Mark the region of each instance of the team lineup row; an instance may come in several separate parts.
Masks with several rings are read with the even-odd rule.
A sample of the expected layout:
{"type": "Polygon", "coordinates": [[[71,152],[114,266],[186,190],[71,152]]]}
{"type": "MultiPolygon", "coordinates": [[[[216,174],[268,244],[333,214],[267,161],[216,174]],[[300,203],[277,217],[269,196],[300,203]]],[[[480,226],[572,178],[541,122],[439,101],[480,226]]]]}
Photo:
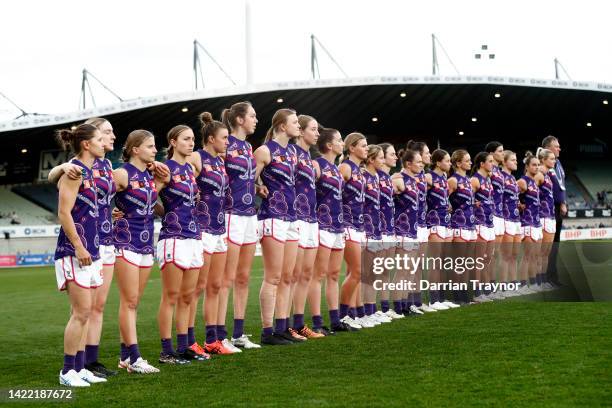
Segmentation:
{"type": "Polygon", "coordinates": [[[119,319],[121,346],[120,367],[134,373],[152,373],[160,371],[139,354],[136,327],[137,308],[156,256],[161,271],[162,293],[158,316],[161,344],[160,363],[181,364],[209,359],[211,354],[230,354],[258,347],[243,331],[251,268],[257,240],[262,244],[264,276],[259,295],[262,325],[261,344],[286,345],[347,331],[354,331],[403,318],[405,314],[421,314],[548,289],[545,274],[555,229],[554,189],[559,187],[554,171],[559,141],[546,138],[536,157],[529,153],[525,156],[525,174],[517,181],[511,173],[518,169],[516,154],[491,141],[473,160],[466,150],[431,152],[424,142],[409,142],[400,157],[400,171],[390,176],[399,159],[392,144],[369,145],[364,135],[354,132],[343,138],[338,130],[321,127],[314,118],[281,108],[274,115],[264,143],[254,151],[245,138],[254,133],[258,121],[252,104],[241,101],[224,110],[218,122],[207,111],[201,115],[201,148],[195,149],[195,134],[189,126],[177,125],[168,132],[168,161],[157,163],[154,135],[143,129],[129,133],[122,152],[123,165],[115,170],[104,154],[113,150],[115,137],[110,122],[96,117],[71,130],[58,130],[57,137],[76,157],[50,171],[49,180],[58,183],[60,231],[54,260],[58,289],[67,290],[73,312],[64,333],[64,366],[58,380],[66,386],[88,386],[117,373],[97,361],[104,307],[114,274],[120,294],[119,319]],[[429,281],[523,283],[517,291],[455,290],[452,303],[444,290],[430,290],[425,303],[419,290],[376,291],[370,275],[375,257],[427,253],[431,256],[445,255],[444,242],[478,243],[455,246],[453,255],[480,257],[487,260],[481,270],[458,275],[437,268],[381,275],[384,282],[419,281],[425,272],[429,281]],[[203,309],[206,337],[203,347],[196,342],[194,327],[198,300],[204,294],[203,309]],[[233,290],[233,332],[229,339],[225,324],[230,290],[233,290]],[[320,312],[323,280],[330,324],[325,326],[320,312]],[[162,216],[162,226],[156,248],[154,242],[154,215],[162,216]],[[312,329],[304,323],[304,312],[307,300],[312,314],[312,329]],[[343,260],[346,265],[346,278],[338,284],[343,260]],[[177,346],[175,351],[172,339],[173,316],[175,321],[177,346]],[[315,146],[321,156],[313,160],[309,151],[315,146]],[[519,242],[525,242],[523,256],[518,259],[519,242]],[[497,251],[501,254],[499,265],[491,261],[497,251]],[[255,195],[262,197],[260,208],[255,207],[255,195]],[[379,291],[381,311],[376,306],[379,291]]]}

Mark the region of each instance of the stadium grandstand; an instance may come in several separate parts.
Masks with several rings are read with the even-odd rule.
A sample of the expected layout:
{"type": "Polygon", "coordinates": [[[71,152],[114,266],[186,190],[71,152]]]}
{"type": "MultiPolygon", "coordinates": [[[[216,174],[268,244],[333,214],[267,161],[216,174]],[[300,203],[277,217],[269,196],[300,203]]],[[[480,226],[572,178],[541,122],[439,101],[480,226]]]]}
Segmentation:
{"type": "MultiPolygon", "coordinates": [[[[462,146],[472,152],[481,151],[487,141],[498,140],[521,156],[527,150],[535,150],[544,136],[551,134],[559,138],[562,145],[561,159],[566,169],[570,217],[609,217],[610,201],[603,198],[612,187],[608,177],[612,172],[607,136],[612,133],[612,117],[608,100],[612,98],[612,87],[604,84],[574,81],[529,79],[485,76],[398,76],[394,77],[373,77],[332,80],[320,79],[197,91],[144,98],[67,114],[27,117],[0,123],[0,132],[5,148],[0,151],[0,180],[3,204],[0,213],[10,214],[15,210],[22,224],[46,224],[52,222],[56,209],[55,188],[46,183],[47,172],[54,166],[66,160],[66,154],[60,151],[53,137],[53,131],[58,128],[75,125],[90,117],[101,116],[108,118],[115,128],[117,149],[110,158],[116,166],[119,162],[120,147],[130,131],[139,128],[151,130],[155,134],[160,159],[166,146],[165,134],[175,124],[184,123],[197,129],[197,115],[205,109],[219,115],[223,108],[237,101],[248,100],[256,107],[259,123],[256,134],[249,139],[255,147],[260,144],[273,112],[280,107],[289,107],[314,116],[324,125],[337,128],[344,134],[356,130],[363,131],[372,142],[390,141],[399,148],[409,139],[422,139],[432,146],[441,146],[449,151],[462,146]]],[[[2,218],[1,225],[10,223],[10,218],[2,218]]]]}

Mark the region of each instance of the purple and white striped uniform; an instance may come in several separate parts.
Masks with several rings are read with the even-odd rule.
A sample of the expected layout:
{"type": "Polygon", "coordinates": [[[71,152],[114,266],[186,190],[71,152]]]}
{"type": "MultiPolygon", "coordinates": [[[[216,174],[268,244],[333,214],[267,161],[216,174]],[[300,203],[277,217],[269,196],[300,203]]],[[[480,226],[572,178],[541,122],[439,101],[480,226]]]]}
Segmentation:
{"type": "Polygon", "coordinates": [[[380,185],[379,185],[380,182],[377,174],[372,174],[368,171],[364,169],[363,173],[365,186],[364,191],[364,221],[363,226],[367,238],[371,240],[382,240],[381,229],[380,185]]]}
{"type": "Polygon", "coordinates": [[[296,220],[296,214],[294,206],[295,200],[295,169],[297,160],[293,149],[282,146],[273,139],[265,143],[269,150],[271,157],[271,161],[268,165],[264,167],[261,173],[261,178],[268,191],[267,197],[262,200],[258,215],[258,220],[271,219],[277,219],[291,222],[296,220]]]}
{"type": "Polygon", "coordinates": [[[553,190],[553,184],[551,176],[551,172],[554,176],[554,171],[550,171],[544,173],[544,179],[543,183],[539,186],[540,196],[540,209],[539,214],[540,218],[555,218],[555,212],[553,190]]]}
{"type": "Polygon", "coordinates": [[[500,168],[497,165],[493,167],[492,172],[490,177],[493,190],[493,196],[494,208],[493,215],[504,219],[503,210],[504,180],[504,177],[500,168]]]}
{"type": "Polygon", "coordinates": [[[316,208],[316,185],[315,187],[316,178],[315,169],[309,152],[297,145],[290,145],[289,148],[293,148],[297,158],[297,163],[295,175],[295,209],[297,219],[310,223],[317,223],[316,208]]]}
{"type": "MultiPolygon", "coordinates": [[[[72,159],[70,162],[82,167],[82,179],[71,214],[75,225],[77,234],[85,248],[89,253],[93,261],[100,259],[99,250],[98,215],[97,192],[92,170],[76,159],[72,159]]],[[[69,256],[75,256],[75,249],[65,233],[63,227],[60,229],[54,259],[57,260],[69,256]]]]}
{"type": "Polygon", "coordinates": [[[365,182],[364,177],[359,166],[347,158],[344,162],[350,166],[351,170],[351,175],[348,181],[343,182],[342,194],[343,214],[344,226],[348,228],[352,228],[358,231],[363,231],[363,216],[364,194],[365,182]]]}
{"type": "Polygon", "coordinates": [[[111,163],[108,159],[96,159],[93,164],[92,171],[97,192],[98,214],[99,214],[98,223],[98,232],[101,245],[109,246],[113,246],[112,227],[112,214],[111,203],[113,198],[116,193],[116,186],[113,179],[113,171],[111,163]]]}
{"type": "Polygon", "coordinates": [[[168,183],[159,193],[165,212],[159,237],[160,241],[166,239],[201,239],[200,232],[197,221],[196,206],[196,198],[198,193],[198,189],[194,174],[193,169],[189,163],[180,164],[174,160],[170,159],[165,162],[170,171],[170,179],[168,183]]]}
{"type": "Polygon", "coordinates": [[[449,204],[448,199],[448,186],[446,176],[445,174],[439,176],[436,172],[431,171],[432,184],[427,191],[427,213],[426,218],[427,226],[430,227],[438,226],[449,227],[451,218],[448,208],[449,204]]]}
{"type": "Polygon", "coordinates": [[[390,175],[380,169],[377,173],[380,183],[380,188],[381,230],[382,234],[390,236],[394,234],[394,210],[393,187],[390,175]]]}
{"type": "Polygon", "coordinates": [[[394,196],[395,204],[395,234],[402,237],[417,238],[417,232],[419,212],[419,196],[420,192],[416,179],[403,172],[400,172],[405,187],[404,191],[394,196]]]}
{"type": "Polygon", "coordinates": [[[207,233],[215,235],[220,235],[226,232],[225,219],[225,212],[224,207],[226,194],[228,186],[228,177],[223,159],[220,156],[214,157],[201,148],[198,152],[201,156],[202,168],[200,173],[196,180],[200,195],[200,199],[196,206],[197,217],[200,230],[207,233]]]}
{"type": "Polygon", "coordinates": [[[518,207],[519,197],[519,191],[516,179],[511,175],[502,170],[502,174],[504,178],[503,205],[503,217],[506,221],[519,222],[520,218],[518,207]]]}
{"type": "Polygon", "coordinates": [[[493,228],[493,217],[495,206],[493,195],[493,188],[491,180],[489,177],[483,176],[477,172],[473,174],[478,180],[480,185],[479,189],[474,194],[474,201],[480,205],[474,207],[474,213],[477,225],[484,226],[489,228],[493,228]]]}
{"type": "Polygon", "coordinates": [[[117,192],[115,199],[116,207],[125,215],[113,223],[113,236],[116,249],[121,249],[140,254],[153,254],[154,222],[153,209],[158,196],[153,178],[148,170],[141,171],[130,163],[125,163],[122,168],[126,170],[128,175],[128,184],[126,190],[117,192]]]}
{"type": "Polygon", "coordinates": [[[226,198],[226,212],[229,213],[242,216],[249,216],[256,215],[256,210],[254,201],[255,193],[255,184],[256,164],[251,145],[247,142],[239,139],[231,135],[229,135],[225,161],[226,170],[229,180],[226,198]]]}
{"type": "Polygon", "coordinates": [[[416,175],[416,181],[419,192],[419,204],[417,222],[418,226],[425,228],[427,227],[426,217],[427,211],[427,195],[428,187],[426,178],[424,170],[416,175]]]}
{"type": "Polygon", "coordinates": [[[450,194],[449,199],[452,207],[451,224],[451,228],[456,229],[460,229],[471,230],[475,229],[475,219],[473,207],[474,197],[469,177],[460,175],[456,172],[450,177],[456,179],[457,185],[455,191],[450,194]]]}
{"type": "Polygon", "coordinates": [[[524,175],[520,178],[525,181],[527,186],[527,190],[519,194],[519,201],[525,205],[525,207],[520,215],[521,225],[526,226],[541,227],[539,212],[540,212],[540,201],[539,194],[540,196],[539,188],[535,180],[527,175],[524,175]]]}
{"type": "Polygon", "coordinates": [[[320,229],[332,233],[342,233],[344,230],[342,200],[342,193],[343,179],[336,165],[323,157],[316,158],[319,165],[321,174],[316,183],[316,191],[317,217],[320,229]]]}

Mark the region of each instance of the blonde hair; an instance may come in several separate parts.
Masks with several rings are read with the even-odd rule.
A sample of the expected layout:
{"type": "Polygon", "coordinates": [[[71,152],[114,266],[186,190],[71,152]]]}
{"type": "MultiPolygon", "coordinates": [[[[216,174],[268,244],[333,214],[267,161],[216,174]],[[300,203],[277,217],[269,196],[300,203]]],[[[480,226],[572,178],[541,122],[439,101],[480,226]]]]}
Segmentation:
{"type": "Polygon", "coordinates": [[[379,153],[383,151],[382,147],[378,145],[369,145],[368,147],[368,151],[365,163],[367,164],[371,161],[373,161],[377,157],[379,153]]]}
{"type": "Polygon", "coordinates": [[[354,132],[346,136],[345,140],[344,141],[344,149],[343,156],[348,157],[350,147],[355,147],[359,141],[364,140],[366,140],[366,138],[362,133],[354,132]]]}
{"type": "Polygon", "coordinates": [[[272,118],[272,126],[268,130],[266,134],[264,142],[268,142],[268,141],[272,140],[275,131],[277,131],[280,126],[286,123],[289,116],[296,114],[296,111],[287,108],[278,109],[274,114],[272,118]]]}

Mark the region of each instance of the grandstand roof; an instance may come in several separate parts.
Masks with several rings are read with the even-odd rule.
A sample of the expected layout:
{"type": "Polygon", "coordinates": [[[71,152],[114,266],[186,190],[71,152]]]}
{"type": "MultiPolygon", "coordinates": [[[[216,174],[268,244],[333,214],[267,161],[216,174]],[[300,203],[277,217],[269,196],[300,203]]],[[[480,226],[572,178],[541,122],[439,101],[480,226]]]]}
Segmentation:
{"type": "Polygon", "coordinates": [[[553,134],[562,140],[564,158],[581,157],[583,151],[595,158],[609,155],[605,141],[612,132],[612,107],[606,100],[611,99],[612,85],[575,81],[529,79],[487,76],[386,76],[331,80],[293,81],[269,84],[197,91],[138,99],[78,112],[40,117],[28,117],[0,124],[0,137],[5,148],[0,149],[0,164],[8,169],[3,180],[0,170],[0,183],[29,182],[42,160],[41,150],[59,148],[52,137],[54,129],[79,123],[89,117],[102,116],[110,120],[118,137],[116,144],[118,148],[131,130],[142,128],[150,130],[156,135],[158,148],[166,146],[165,134],[174,125],[184,123],[198,129],[197,114],[206,110],[218,116],[223,108],[242,100],[250,100],[256,109],[259,121],[257,133],[248,139],[256,146],[260,143],[274,111],[281,107],[290,107],[313,116],[323,125],[339,129],[343,135],[352,131],[360,131],[367,135],[370,142],[388,141],[401,145],[409,138],[424,139],[434,148],[438,143],[446,149],[465,147],[475,152],[482,149],[485,141],[500,140],[509,148],[521,153],[526,149],[535,149],[545,135],[553,134]]]}

